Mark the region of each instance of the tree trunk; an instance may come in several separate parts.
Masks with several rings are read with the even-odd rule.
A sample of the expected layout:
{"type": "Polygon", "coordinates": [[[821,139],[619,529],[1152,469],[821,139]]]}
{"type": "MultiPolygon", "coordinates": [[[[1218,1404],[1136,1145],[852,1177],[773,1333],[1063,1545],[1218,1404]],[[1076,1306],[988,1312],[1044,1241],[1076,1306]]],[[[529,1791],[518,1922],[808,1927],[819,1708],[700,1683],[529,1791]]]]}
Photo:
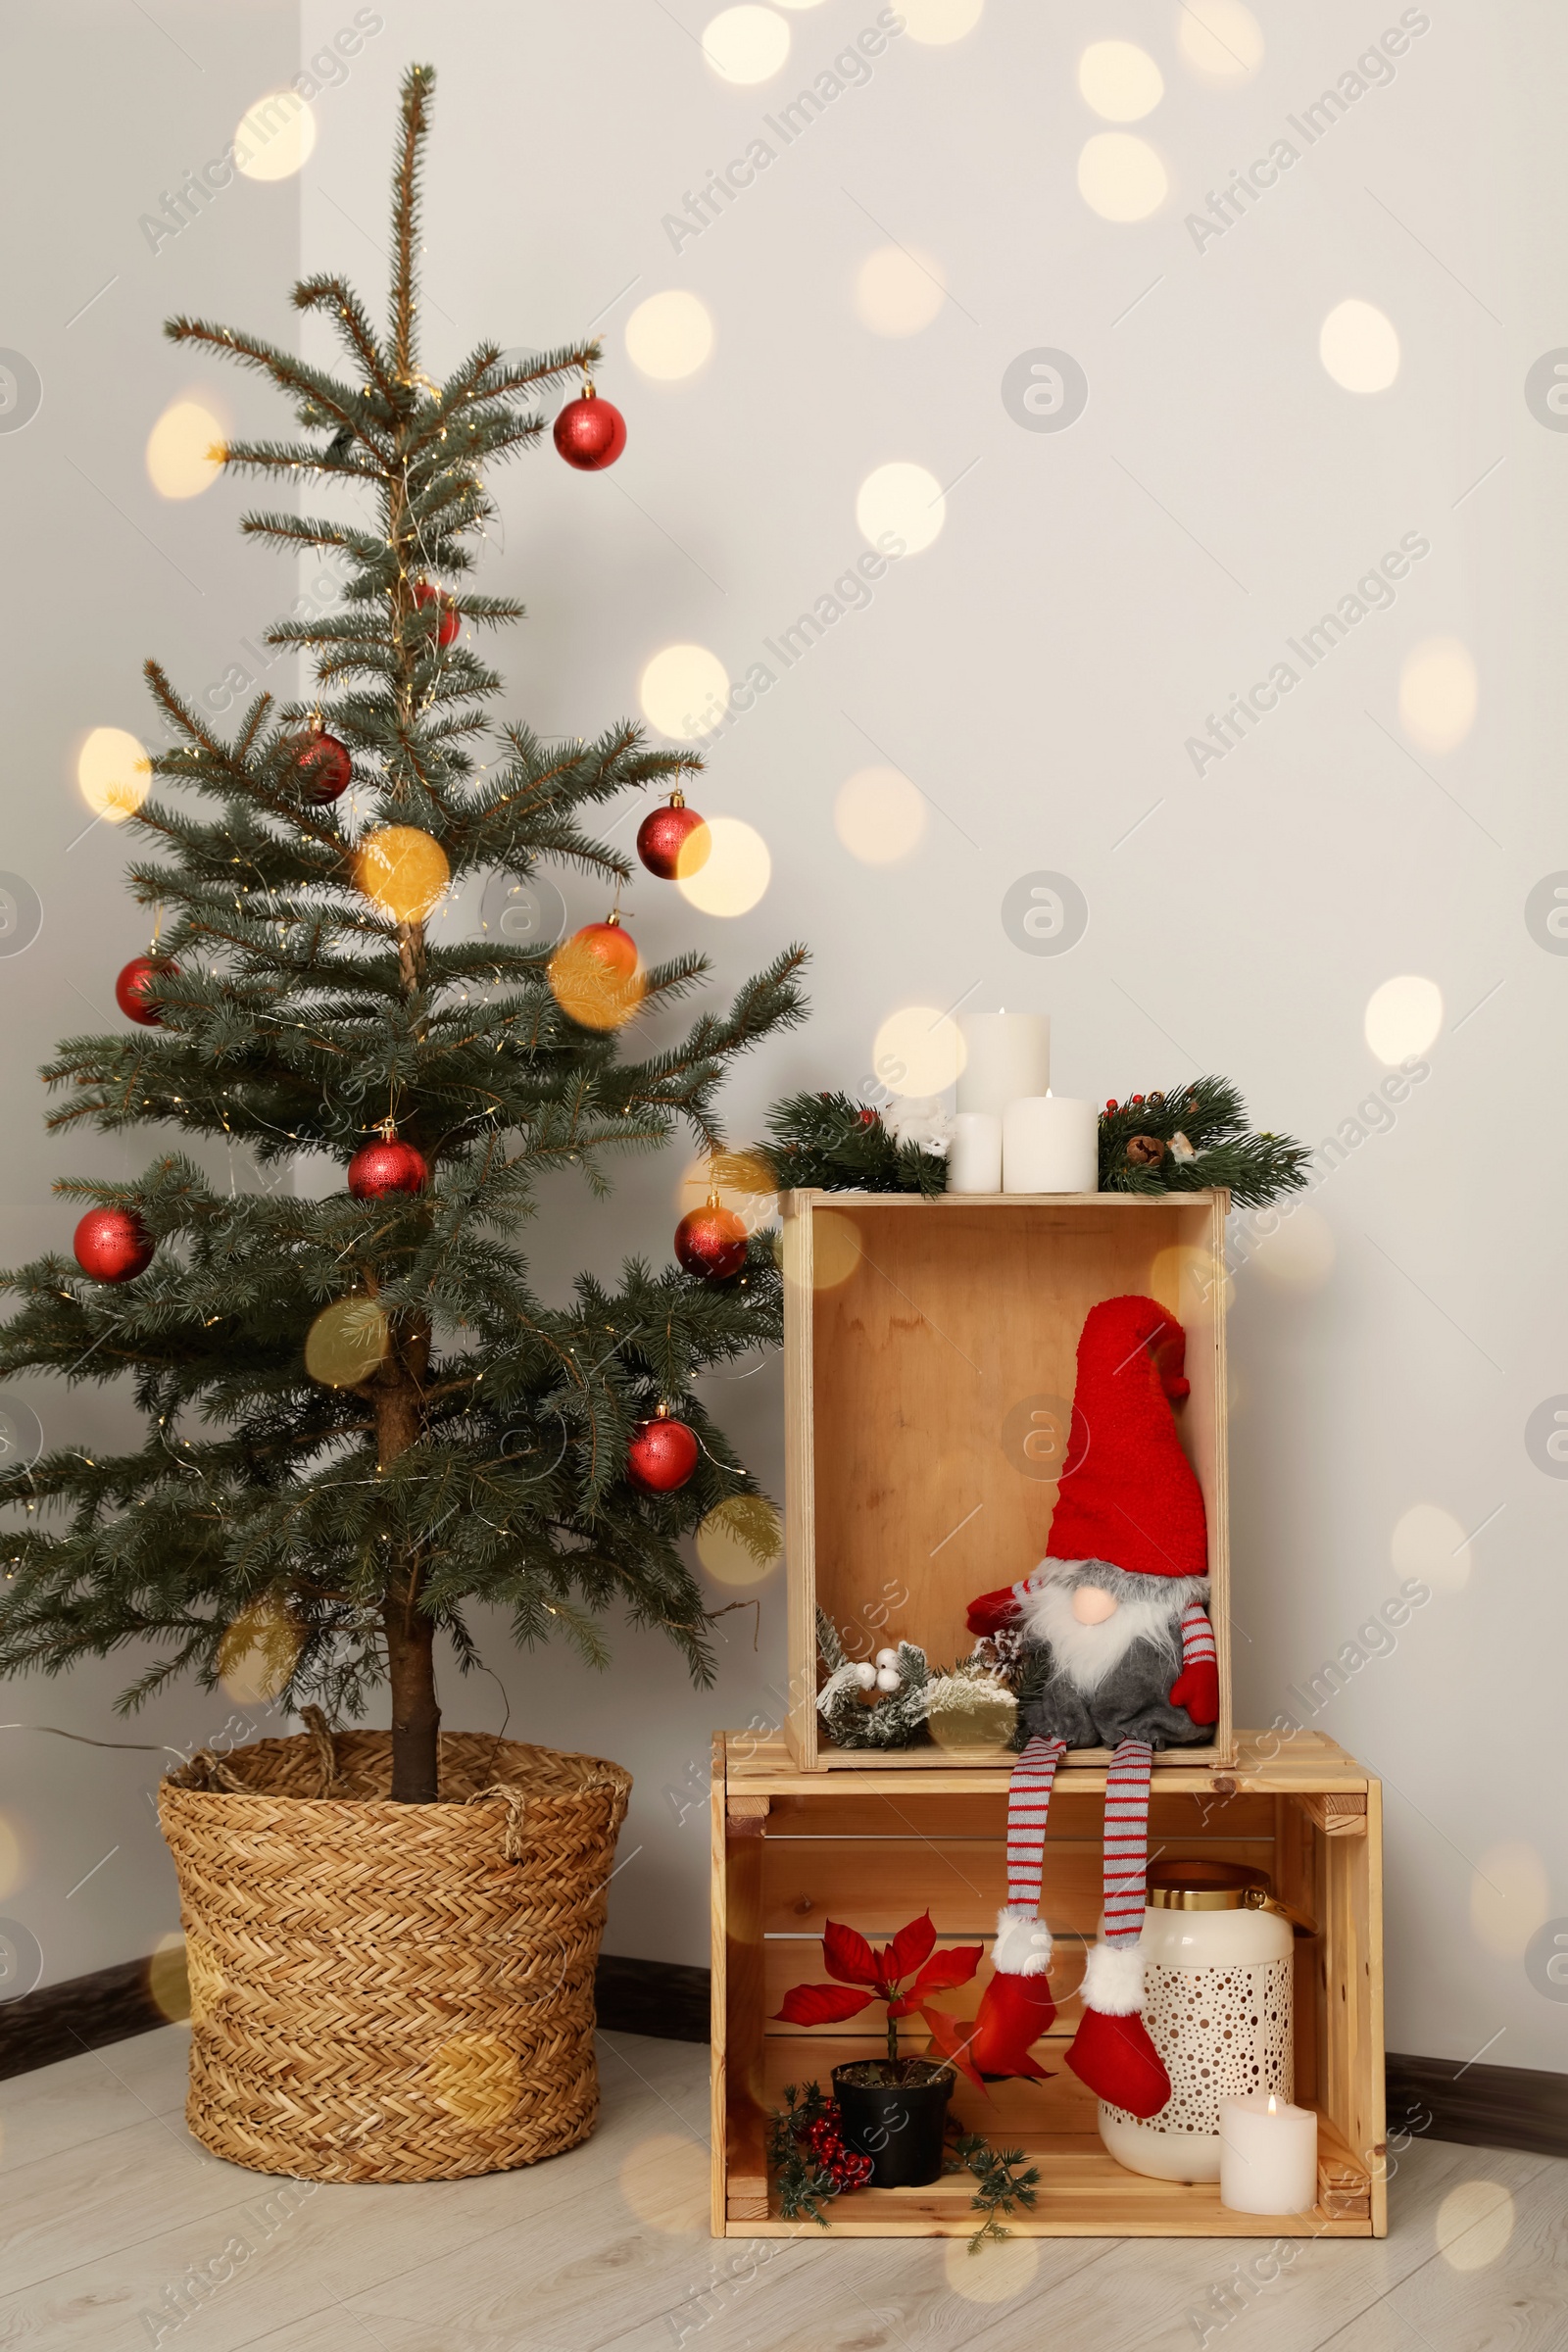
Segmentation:
{"type": "Polygon", "coordinates": [[[436,1694],[433,1660],[434,1625],[411,1598],[389,1593],[383,1607],[392,1706],[392,1801],[425,1803],[437,1801],[440,1712],[436,1694]]]}
{"type": "MultiPolygon", "coordinates": [[[[417,1560],[407,1560],[391,1569],[381,1608],[392,1704],[392,1800],[411,1803],[437,1802],[440,1713],[434,1677],[434,1623],[418,1605],[422,1578],[417,1560]]],[[[420,1433],[420,1385],[427,1366],[431,1334],[422,1318],[408,1331],[373,1391],[379,1467],[386,1470],[416,1442],[420,1433]]]]}

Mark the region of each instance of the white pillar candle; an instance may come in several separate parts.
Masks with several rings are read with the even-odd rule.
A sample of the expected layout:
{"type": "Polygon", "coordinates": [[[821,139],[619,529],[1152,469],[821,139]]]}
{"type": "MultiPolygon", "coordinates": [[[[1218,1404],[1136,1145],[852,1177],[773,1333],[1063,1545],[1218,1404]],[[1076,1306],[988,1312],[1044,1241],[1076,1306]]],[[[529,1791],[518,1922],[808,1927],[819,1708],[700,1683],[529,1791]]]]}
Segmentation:
{"type": "Polygon", "coordinates": [[[1240,2096],[1222,2097],[1219,2102],[1220,2203],[1229,2210],[1261,2215],[1300,2215],[1311,2211],[1317,2202],[1317,2114],[1271,2093],[1255,2092],[1240,2096]]]}
{"type": "Polygon", "coordinates": [[[949,1156],[948,1190],[955,1194],[996,1195],[1002,1191],[1003,1148],[1003,1126],[1001,1118],[988,1113],[960,1110],[956,1114],[954,1139],[949,1156]]]}
{"type": "Polygon", "coordinates": [[[1002,1117],[1009,1102],[1021,1097],[1046,1095],[1050,1086],[1050,1019],[1048,1015],[996,1013],[968,1016],[958,1022],[966,1057],[957,1081],[956,1109],[1002,1117]]]}
{"type": "Polygon", "coordinates": [[[1006,1106],[1003,1120],[1003,1189],[1008,1194],[1080,1194],[1098,1192],[1099,1116],[1092,1102],[1045,1095],[1013,1101],[1006,1106]]]}

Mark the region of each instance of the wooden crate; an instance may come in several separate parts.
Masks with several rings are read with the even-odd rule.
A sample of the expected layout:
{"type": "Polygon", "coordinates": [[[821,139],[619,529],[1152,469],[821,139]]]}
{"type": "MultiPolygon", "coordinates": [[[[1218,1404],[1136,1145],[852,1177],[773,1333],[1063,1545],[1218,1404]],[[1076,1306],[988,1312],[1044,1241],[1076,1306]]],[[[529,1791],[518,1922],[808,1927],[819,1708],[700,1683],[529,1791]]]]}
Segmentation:
{"type": "MultiPolygon", "coordinates": [[[[1319,2113],[1319,2201],[1311,2213],[1283,2218],[1237,2215],[1220,2206],[1217,2185],[1154,2181],[1123,2170],[1101,2145],[1093,2097],[1061,2062],[1077,2021],[1081,1948],[1096,1933],[1104,1770],[1071,1763],[1057,1773],[1045,1866],[1046,1911],[1057,1937],[1057,2027],[1036,2049],[1050,2082],[995,2084],[989,2100],[960,2080],[953,2111],[995,2144],[1021,2145],[1042,2174],[1036,2209],[1010,2224],[1024,2234],[1381,2236],[1386,2233],[1380,1784],[1322,1735],[1241,1735],[1231,1772],[1180,1762],[1154,1785],[1150,1850],[1254,1863],[1269,1872],[1276,1891],[1318,1923],[1296,1956],[1296,2098],[1319,2113]]],[[[1004,1884],[1006,1772],[968,1767],[824,1777],[798,1768],[782,1740],[721,1734],[713,1745],[712,2227],[715,2234],[785,2235],[801,2228],[780,2219],[762,2162],[765,2118],[787,2082],[829,2082],[832,2065],[884,2048],[880,2004],[844,2028],[805,2031],[774,2022],[787,1986],[823,1978],[819,1937],[829,1915],[879,1940],[928,1908],[943,1939],[990,1942],[1004,1884]]],[[[976,2225],[967,2174],[923,2190],[858,2191],[831,2207],[830,2233],[967,2235],[976,2225]]],[[[974,1983],[942,1999],[955,2015],[972,2015],[990,1972],[988,1956],[974,1983]]],[[[923,2034],[904,2029],[906,2049],[923,2048],[923,2034]]]]}
{"type": "MultiPolygon", "coordinates": [[[[965,1608],[973,1596],[1027,1576],[1044,1554],[1057,1491],[1052,1462],[1070,1426],[1077,1342],[1090,1306],[1127,1292],[1152,1296],[1185,1326],[1190,1392],[1176,1422],[1204,1495],[1221,1709],[1211,1741],[1155,1759],[1226,1763],[1232,1754],[1226,1417],[1224,1221],[1230,1197],[1221,1191],[1146,1200],[1120,1195],[1051,1197],[881,1196],[796,1191],[782,1197],[786,1322],[786,1530],[792,1754],[803,1769],[929,1767],[932,1747],[891,1753],[834,1748],[819,1737],[814,1612],[820,1602],[855,1656],[906,1637],[944,1666],[969,1652],[965,1608]]],[[[1002,1750],[946,1747],[944,1765],[995,1766],[1002,1750]]]]}

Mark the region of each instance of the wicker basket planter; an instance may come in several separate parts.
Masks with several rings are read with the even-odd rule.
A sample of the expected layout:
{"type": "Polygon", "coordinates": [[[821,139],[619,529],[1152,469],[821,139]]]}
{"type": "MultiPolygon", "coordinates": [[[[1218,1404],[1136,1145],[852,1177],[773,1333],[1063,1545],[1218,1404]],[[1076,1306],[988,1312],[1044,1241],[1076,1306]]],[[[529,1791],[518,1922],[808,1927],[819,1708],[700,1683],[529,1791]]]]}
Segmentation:
{"type": "Polygon", "coordinates": [[[178,1872],[191,1984],[193,2036],[187,2118],[192,2132],[213,2154],[254,2170],[332,2181],[411,2181],[464,2177],[525,2165],[572,2146],[590,2133],[598,2111],[593,1985],[613,1849],[629,1797],[631,1776],[612,1762],[475,1736],[442,1737],[440,1804],[390,1803],[390,1735],[362,1731],[330,1736],[318,1718],[304,1736],[259,1742],[222,1761],[204,1750],[163,1783],[160,1818],[178,1872]]]}

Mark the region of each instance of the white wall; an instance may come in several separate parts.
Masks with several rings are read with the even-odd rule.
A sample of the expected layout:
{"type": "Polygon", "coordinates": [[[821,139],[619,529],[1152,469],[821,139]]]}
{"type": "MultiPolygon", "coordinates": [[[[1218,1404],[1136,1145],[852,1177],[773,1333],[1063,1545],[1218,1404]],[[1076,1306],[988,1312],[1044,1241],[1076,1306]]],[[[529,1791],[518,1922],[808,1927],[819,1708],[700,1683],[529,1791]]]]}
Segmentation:
{"type": "MultiPolygon", "coordinates": [[[[519,9],[477,0],[457,18],[383,0],[384,26],[318,105],[320,141],[299,183],[303,262],[380,287],[395,80],[414,56],[440,68],[429,185],[427,364],[435,374],[484,335],[526,346],[600,328],[632,439],[613,473],[582,478],[543,450],[501,480],[507,531],[483,581],[530,604],[509,655],[515,709],[544,730],[586,732],[634,708],[643,663],[668,642],[706,644],[737,678],[860,552],[855,497],[872,467],[907,459],[952,486],[940,538],[903,563],[719,742],[701,805],[757,825],[774,860],[768,895],[730,924],[648,881],[631,901],[645,954],[699,939],[728,985],[797,935],[816,950],[810,1028],[757,1057],[731,1090],[737,1138],[789,1087],[861,1084],[880,1021],[904,1004],[1040,1004],[1054,1016],[1058,1088],[1118,1097],[1217,1068],[1240,1082],[1260,1124],[1330,1136],[1385,1075],[1362,1031],[1368,998],[1397,974],[1436,981],[1445,1006],[1427,1077],[1238,1274],[1233,1321],[1238,1717],[1267,1724],[1412,1571],[1432,1596],[1312,1719],[1385,1776],[1389,1805],[1390,2040],[1398,2049],[1547,2068],[1565,2063],[1537,1932],[1568,1913],[1568,1872],[1547,1746],[1565,1621],[1556,1559],[1568,1491],[1526,1450],[1529,1416],[1568,1386],[1551,1287],[1560,1270],[1552,1046],[1567,969],[1526,930],[1526,896],[1568,858],[1550,816],[1562,596],[1551,558],[1568,447],[1525,407],[1526,369],[1567,338],[1555,254],[1565,201],[1554,111],[1568,33],[1544,0],[1433,7],[1430,27],[1312,148],[1287,127],[1401,12],[1256,4],[1262,63],[1231,87],[1205,87],[1182,61],[1175,5],[987,7],[966,39],[936,45],[906,34],[771,165],[725,215],[675,250],[662,220],[876,17],[869,0],[794,10],[784,74],[752,91],[723,85],[702,60],[703,6],[519,9]],[[1098,219],[1077,191],[1079,149],[1100,129],[1074,79],[1085,42],[1135,38],[1158,60],[1166,94],[1143,124],[1172,183],[1164,208],[1133,226],[1098,219]],[[1186,742],[1409,532],[1431,551],[1238,748],[1197,773],[1186,742]],[[886,756],[939,806],[908,862],[872,870],[839,846],[832,808],[843,780],[886,756]],[[1400,718],[1400,665],[1433,637],[1461,639],[1480,672],[1476,723],[1450,751],[1421,745],[1400,718]],[[624,319],[649,294],[690,287],[717,322],[713,360],[687,382],[644,382],[624,357],[624,319]],[[856,317],[856,271],[890,239],[937,258],[953,297],[920,334],[889,340],[856,317]],[[1397,381],[1375,397],[1342,390],[1318,360],[1319,323],[1348,296],[1378,305],[1399,333],[1397,381]],[[999,913],[1009,885],[1042,868],[1070,874],[1089,902],[1088,933],[1059,959],[1020,954],[999,913]],[[1021,430],[1001,394],[1008,365],[1040,347],[1069,352],[1088,375],[1088,409],[1063,432],[1021,430]],[[1282,134],[1303,152],[1252,212],[1200,250],[1184,217],[1282,134]],[[1422,1503],[1478,1537],[1395,1562],[1394,1529],[1422,1503]]],[[[73,395],[119,450],[107,487],[182,562],[200,553],[211,612],[107,515],[90,521],[117,567],[93,631],[63,626],[69,572],[42,502],[66,444],[47,412],[9,449],[34,467],[27,579],[13,586],[46,659],[69,643],[72,673],[25,697],[51,844],[75,826],[64,771],[72,729],[133,703],[132,651],[158,644],[189,671],[277,609],[288,586],[274,560],[236,552],[230,488],[172,511],[137,487],[139,438],[173,378],[150,332],[166,302],[276,325],[293,255],[245,245],[239,207],[277,233],[289,197],[242,189],[213,287],[180,238],[115,321],[126,361],[73,395]]],[[[784,1677],[782,1590],[762,1586],[760,1649],[735,1613],[716,1692],[693,1694],[664,1645],[624,1633],[610,1677],[491,1644],[518,1734],[619,1755],[638,1777],[609,1937],[618,1951],[703,1960],[707,1833],[678,1795],[701,1785],[711,1728],[775,1711],[784,1677]]],[[[73,1764],[70,1859],[59,1756],[7,1803],[32,1858],[11,1911],[44,1923],[53,1975],[142,1948],[173,1910],[145,1836],[136,1904],[63,1891],[120,1826],[121,1763],[73,1764]]],[[[608,1209],[555,1187],[535,1262],[553,1291],[580,1264],[668,1246],[678,1164],[632,1167],[608,1209]]],[[[12,1257],[57,1226],[27,1070],[71,1018],[59,929],[0,981],[51,972],[18,1028],[12,1257]]],[[[774,1367],[735,1387],[727,1423],[778,1491],[780,1387],[774,1367]]],[[[205,37],[231,115],[257,81],[269,20],[235,17],[205,37]]],[[[109,1668],[63,1691],[18,1686],[7,1712],[93,1727],[109,1668]]],[[[444,1691],[449,1723],[496,1724],[501,1696],[487,1680],[444,1691]]],[[[118,845],[93,837],[107,923],[137,943],[113,889],[118,845]]],[[[197,137],[166,111],[143,184],[197,137]]],[[[353,15],[316,0],[303,11],[308,57],[353,15]]],[[[106,236],[102,189],[82,202],[84,253],[106,236]]]]}

